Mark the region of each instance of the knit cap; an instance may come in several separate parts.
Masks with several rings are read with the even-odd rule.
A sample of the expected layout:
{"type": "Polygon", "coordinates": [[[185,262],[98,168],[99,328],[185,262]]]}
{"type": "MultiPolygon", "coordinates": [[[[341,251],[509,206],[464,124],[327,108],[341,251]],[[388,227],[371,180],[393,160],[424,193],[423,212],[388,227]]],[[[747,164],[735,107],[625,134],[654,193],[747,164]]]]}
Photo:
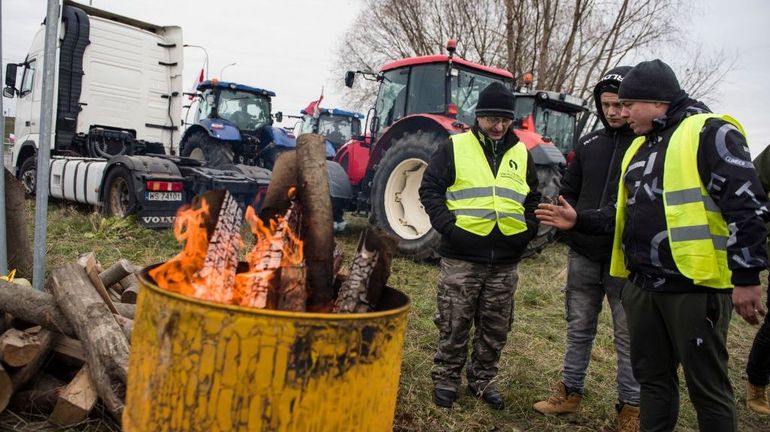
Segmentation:
{"type": "Polygon", "coordinates": [[[478,117],[482,116],[501,117],[513,119],[515,111],[514,102],[514,94],[505,86],[498,82],[493,82],[480,92],[479,99],[474,113],[478,117]]]}
{"type": "Polygon", "coordinates": [[[682,90],[674,72],[668,65],[659,59],[642,62],[636,65],[623,79],[618,92],[618,97],[620,100],[656,102],[670,103],[678,98],[681,94],[682,90]]]}

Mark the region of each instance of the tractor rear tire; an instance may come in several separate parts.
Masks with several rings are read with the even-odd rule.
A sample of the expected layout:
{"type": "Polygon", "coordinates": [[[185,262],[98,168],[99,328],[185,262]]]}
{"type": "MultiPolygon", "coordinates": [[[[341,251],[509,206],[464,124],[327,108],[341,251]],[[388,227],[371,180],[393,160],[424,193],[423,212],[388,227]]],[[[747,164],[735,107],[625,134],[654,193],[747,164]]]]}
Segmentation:
{"type": "Polygon", "coordinates": [[[420,130],[404,135],[394,141],[382,158],[374,175],[371,193],[372,216],[377,226],[397,236],[399,240],[398,251],[402,256],[418,261],[437,257],[437,250],[441,240],[440,234],[432,229],[430,220],[419,199],[418,191],[430,157],[440,142],[444,141],[446,137],[432,131],[427,132],[420,130]]]}
{"type": "MultiPolygon", "coordinates": [[[[558,202],[558,198],[561,185],[562,171],[558,165],[536,165],[536,169],[539,182],[539,190],[542,196],[542,202],[549,202],[554,203],[558,202]]],[[[528,257],[540,252],[550,243],[554,240],[557,232],[556,228],[541,224],[540,223],[537,235],[530,241],[522,257],[528,257]]]]}
{"type": "Polygon", "coordinates": [[[202,161],[209,167],[216,168],[233,163],[234,157],[234,153],[231,144],[225,141],[215,139],[204,132],[199,132],[192,135],[182,143],[180,153],[182,157],[187,157],[202,161]]]}

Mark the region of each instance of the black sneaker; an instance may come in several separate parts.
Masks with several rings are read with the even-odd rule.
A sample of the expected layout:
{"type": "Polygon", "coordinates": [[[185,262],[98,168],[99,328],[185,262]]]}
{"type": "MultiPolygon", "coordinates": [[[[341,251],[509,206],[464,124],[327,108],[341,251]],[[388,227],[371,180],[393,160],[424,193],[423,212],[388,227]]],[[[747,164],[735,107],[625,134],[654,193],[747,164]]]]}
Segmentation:
{"type": "Polygon", "coordinates": [[[441,389],[436,388],[433,392],[433,400],[436,405],[443,408],[451,408],[453,404],[457,398],[457,393],[451,390],[441,389]]]}
{"type": "Polygon", "coordinates": [[[472,395],[484,401],[487,405],[496,410],[501,410],[505,408],[505,404],[501,394],[493,385],[487,385],[482,388],[476,386],[472,384],[468,384],[468,389],[472,395]]]}

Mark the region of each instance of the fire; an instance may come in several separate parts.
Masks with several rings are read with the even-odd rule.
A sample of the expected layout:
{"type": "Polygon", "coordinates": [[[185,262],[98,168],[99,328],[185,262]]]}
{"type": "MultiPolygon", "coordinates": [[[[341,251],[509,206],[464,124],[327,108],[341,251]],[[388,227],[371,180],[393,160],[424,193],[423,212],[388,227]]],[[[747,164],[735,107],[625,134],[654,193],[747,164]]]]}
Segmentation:
{"type": "MultiPolygon", "coordinates": [[[[265,224],[251,206],[246,209],[245,219],[255,237],[255,245],[246,255],[247,271],[237,274],[238,255],[243,245],[240,235],[241,218],[240,211],[221,211],[214,223],[216,227],[212,230],[211,204],[202,196],[198,208],[188,207],[179,210],[174,227],[175,237],[180,243],[184,243],[183,250],[172,259],[152,270],[149,274],[159,286],[170,291],[205,300],[257,308],[275,308],[280,301],[281,293],[281,273],[283,269],[295,279],[304,284],[304,267],[303,244],[298,235],[300,211],[294,202],[284,215],[265,224]],[[222,223],[223,214],[229,217],[222,223]]],[[[288,196],[293,197],[297,192],[292,189],[288,196]]]]}

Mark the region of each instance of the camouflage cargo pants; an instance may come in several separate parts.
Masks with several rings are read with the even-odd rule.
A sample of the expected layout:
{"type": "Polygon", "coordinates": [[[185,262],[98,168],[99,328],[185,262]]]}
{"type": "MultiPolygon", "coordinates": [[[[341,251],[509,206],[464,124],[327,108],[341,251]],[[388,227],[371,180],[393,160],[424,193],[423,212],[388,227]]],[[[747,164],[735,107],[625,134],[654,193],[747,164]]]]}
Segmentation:
{"type": "Polygon", "coordinates": [[[472,346],[471,362],[467,370],[468,382],[479,388],[486,387],[497,376],[499,359],[513,321],[514,298],[518,277],[516,264],[498,265],[477,264],[461,260],[442,258],[438,283],[437,310],[434,321],[439,331],[439,340],[432,371],[432,379],[436,388],[456,391],[461,381],[461,372],[467,358],[469,334],[472,324],[475,328],[472,346]]]}

